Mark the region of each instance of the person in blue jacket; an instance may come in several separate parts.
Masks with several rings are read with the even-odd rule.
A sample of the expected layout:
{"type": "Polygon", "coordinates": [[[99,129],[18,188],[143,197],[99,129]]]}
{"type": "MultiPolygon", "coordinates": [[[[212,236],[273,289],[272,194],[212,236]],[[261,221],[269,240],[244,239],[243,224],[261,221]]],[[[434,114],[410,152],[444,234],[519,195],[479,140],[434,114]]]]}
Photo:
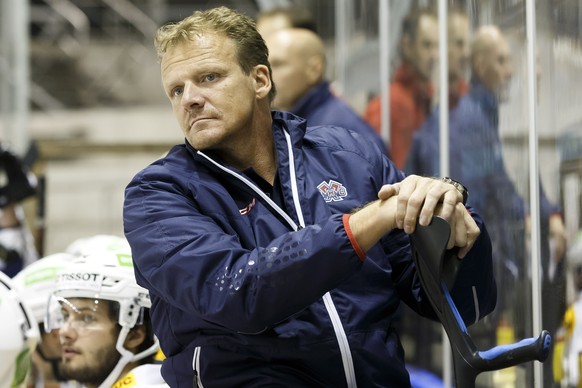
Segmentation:
{"type": "MultiPolygon", "coordinates": [[[[469,91],[449,113],[449,169],[451,177],[462,182],[472,194],[469,202],[487,221],[491,234],[494,252],[500,252],[499,275],[505,274],[516,279],[524,266],[525,244],[524,238],[529,216],[528,207],[508,174],[503,157],[499,128],[499,104],[506,100],[512,72],[510,49],[506,39],[497,26],[487,25],[480,28],[476,33],[472,48],[471,60],[472,74],[469,91]]],[[[405,170],[408,174],[435,175],[439,173],[439,110],[436,109],[415,136],[413,146],[405,170]]],[[[558,206],[551,204],[540,185],[540,197],[541,217],[544,222],[542,229],[557,229],[551,234],[561,234],[565,233],[558,206]]]]}
{"type": "Polygon", "coordinates": [[[304,28],[281,28],[264,36],[265,42],[269,51],[269,61],[271,65],[273,82],[277,85],[278,91],[272,103],[272,108],[289,112],[306,119],[310,126],[325,125],[336,125],[350,129],[370,138],[383,152],[387,152],[387,147],[377,133],[354,111],[350,105],[333,91],[329,82],[325,79],[326,61],[325,48],[322,40],[316,33],[304,28]]]}
{"type": "Polygon", "coordinates": [[[160,27],[154,41],[160,57],[162,84],[185,136],[185,143],[173,147],[166,156],[137,173],[125,189],[124,230],[131,246],[137,283],[150,292],[152,322],[165,357],[162,367],[163,378],[171,387],[275,387],[410,387],[402,346],[391,322],[400,302],[405,302],[424,317],[437,318],[421,287],[412,257],[409,237],[418,222],[426,226],[435,214],[449,221],[452,232],[448,247],[457,249],[463,261],[451,293],[465,322],[474,322],[494,309],[496,298],[490,242],[482,217],[463,205],[463,191],[440,179],[403,175],[369,139],[346,129],[327,126],[309,127],[304,119],[287,112],[271,111],[270,104],[275,93],[266,46],[252,19],[226,7],[198,11],[179,22],[160,27]]]}
{"type": "MultiPolygon", "coordinates": [[[[462,181],[472,195],[469,202],[487,222],[491,237],[494,256],[498,258],[495,262],[496,277],[498,284],[506,290],[498,302],[496,313],[474,328],[479,330],[486,346],[495,345],[497,335],[495,331],[501,320],[516,327],[518,338],[528,332],[529,305],[525,301],[531,287],[527,283],[528,264],[525,238],[529,228],[529,208],[508,174],[503,157],[499,128],[499,104],[507,100],[512,71],[510,47],[503,33],[497,26],[485,25],[476,31],[471,50],[471,79],[469,91],[449,113],[449,141],[450,177],[462,181]]],[[[540,183],[540,200],[542,275],[544,298],[549,298],[544,305],[544,328],[552,331],[557,328],[559,318],[556,287],[560,280],[558,268],[556,279],[552,279],[550,267],[554,265],[550,260],[561,260],[565,243],[565,229],[559,207],[548,200],[540,183]],[[555,259],[551,259],[549,238],[555,238],[557,245],[555,259]]],[[[433,175],[439,172],[439,110],[436,109],[415,136],[405,171],[410,174],[433,175]]]]}

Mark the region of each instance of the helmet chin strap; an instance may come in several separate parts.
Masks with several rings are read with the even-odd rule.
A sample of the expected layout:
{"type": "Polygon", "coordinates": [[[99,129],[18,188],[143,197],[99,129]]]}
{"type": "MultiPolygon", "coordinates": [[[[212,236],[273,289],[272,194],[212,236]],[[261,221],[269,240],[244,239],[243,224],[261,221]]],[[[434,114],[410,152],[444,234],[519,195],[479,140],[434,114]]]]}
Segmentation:
{"type": "Polygon", "coordinates": [[[131,328],[123,326],[118,336],[116,344],[116,349],[121,355],[121,357],[116,365],[105,380],[100,384],[99,388],[110,388],[121,377],[120,375],[126,365],[132,362],[138,361],[146,357],[156,353],[159,347],[159,342],[156,336],[154,339],[154,344],[147,349],[139,353],[135,354],[125,348],[124,345],[125,340],[131,328]]]}

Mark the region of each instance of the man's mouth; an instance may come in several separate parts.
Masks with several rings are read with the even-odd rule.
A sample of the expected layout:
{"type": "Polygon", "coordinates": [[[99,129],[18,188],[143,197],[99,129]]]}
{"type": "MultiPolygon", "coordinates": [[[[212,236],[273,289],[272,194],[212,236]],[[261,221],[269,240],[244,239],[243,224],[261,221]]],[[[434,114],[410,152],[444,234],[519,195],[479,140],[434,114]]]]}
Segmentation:
{"type": "Polygon", "coordinates": [[[198,123],[202,121],[211,120],[211,118],[209,117],[198,117],[200,118],[193,119],[190,124],[190,128],[191,127],[198,123]]]}
{"type": "Polygon", "coordinates": [[[62,350],[62,358],[67,359],[73,358],[75,356],[80,354],[80,352],[75,349],[71,347],[63,347],[62,350]]]}

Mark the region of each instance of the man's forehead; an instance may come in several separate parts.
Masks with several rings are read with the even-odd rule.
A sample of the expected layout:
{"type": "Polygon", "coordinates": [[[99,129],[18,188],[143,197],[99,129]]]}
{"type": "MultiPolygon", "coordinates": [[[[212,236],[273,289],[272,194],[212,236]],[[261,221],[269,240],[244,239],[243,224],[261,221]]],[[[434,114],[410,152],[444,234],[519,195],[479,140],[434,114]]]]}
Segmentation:
{"type": "Polygon", "coordinates": [[[437,28],[438,28],[438,19],[431,15],[425,14],[420,17],[418,27],[418,36],[422,33],[427,33],[431,32],[432,29],[437,28]]]}
{"type": "Polygon", "coordinates": [[[438,42],[438,20],[428,15],[423,15],[419,22],[418,30],[413,44],[423,44],[427,42],[434,43],[438,42]]]}
{"type": "Polygon", "coordinates": [[[213,33],[199,34],[192,38],[181,41],[169,47],[161,60],[161,66],[162,70],[176,63],[193,61],[216,60],[222,58],[226,59],[231,58],[235,55],[235,44],[231,39],[225,36],[213,33]]]}

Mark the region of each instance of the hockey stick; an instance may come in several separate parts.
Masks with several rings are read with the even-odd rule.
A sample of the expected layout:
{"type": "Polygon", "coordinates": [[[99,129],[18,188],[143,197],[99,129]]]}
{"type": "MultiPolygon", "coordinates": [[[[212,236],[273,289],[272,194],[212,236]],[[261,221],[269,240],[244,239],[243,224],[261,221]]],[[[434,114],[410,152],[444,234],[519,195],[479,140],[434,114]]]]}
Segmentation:
{"type": "Polygon", "coordinates": [[[445,250],[450,234],[450,226],[443,218],[433,217],[431,224],[425,227],[418,225],[414,233],[410,235],[412,244],[413,258],[416,264],[421,282],[427,296],[446,332],[453,350],[453,361],[455,381],[455,386],[462,388],[474,388],[476,378],[481,372],[502,369],[535,360],[542,362],[548,358],[551,342],[551,337],[549,331],[543,330],[539,336],[525,339],[513,344],[500,345],[484,351],[478,350],[470,336],[450,294],[461,261],[450,251],[445,250]]]}

